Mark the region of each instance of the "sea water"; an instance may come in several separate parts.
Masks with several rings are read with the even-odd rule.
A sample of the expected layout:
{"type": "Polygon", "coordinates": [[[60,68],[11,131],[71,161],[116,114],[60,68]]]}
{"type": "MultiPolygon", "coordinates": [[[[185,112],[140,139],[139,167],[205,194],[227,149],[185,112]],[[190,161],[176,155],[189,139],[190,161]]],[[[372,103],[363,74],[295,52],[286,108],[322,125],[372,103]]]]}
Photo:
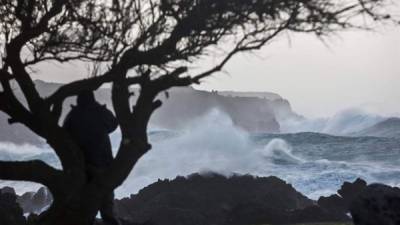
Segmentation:
{"type": "MultiPolygon", "coordinates": [[[[216,172],[228,176],[235,174],[250,174],[256,176],[276,176],[290,183],[300,192],[313,199],[335,193],[345,181],[353,181],[359,177],[370,183],[377,182],[388,184],[394,186],[400,186],[400,139],[394,138],[334,136],[321,133],[306,132],[286,134],[255,134],[249,133],[234,126],[233,122],[223,113],[214,110],[202,118],[197,119],[187,125],[185,129],[174,131],[151,127],[149,134],[152,149],[140,159],[123,185],[116,190],[116,196],[120,198],[136,193],[142,188],[160,179],[172,179],[179,175],[188,175],[194,173],[216,172]]],[[[0,143],[0,160],[23,160],[40,159],[55,167],[60,168],[59,160],[48,146],[17,145],[10,143],[0,143]]],[[[13,186],[18,193],[37,190],[41,185],[25,182],[0,181],[0,186],[13,186]]],[[[120,135],[117,130],[111,136],[115,155],[120,141],[120,135]]]]}

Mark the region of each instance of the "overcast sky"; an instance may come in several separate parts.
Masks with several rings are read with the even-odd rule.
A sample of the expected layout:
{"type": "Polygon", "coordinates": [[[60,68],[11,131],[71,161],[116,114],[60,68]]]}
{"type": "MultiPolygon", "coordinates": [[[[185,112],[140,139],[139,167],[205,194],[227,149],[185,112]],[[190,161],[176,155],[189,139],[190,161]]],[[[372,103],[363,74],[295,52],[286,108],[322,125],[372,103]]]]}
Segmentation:
{"type": "MultiPolygon", "coordinates": [[[[400,28],[392,28],[375,32],[348,32],[329,38],[327,46],[313,36],[303,35],[291,35],[290,41],[284,36],[255,54],[238,56],[231,61],[225,68],[226,73],[218,74],[206,79],[198,88],[209,90],[265,91],[274,92],[279,94],[290,101],[295,111],[309,117],[326,117],[344,109],[353,108],[362,108],[376,113],[393,115],[400,113],[400,28]]],[[[79,78],[86,74],[77,66],[70,66],[68,70],[63,69],[38,71],[35,77],[43,80],[64,82],[79,78]]]]}
{"type": "Polygon", "coordinates": [[[314,37],[305,35],[292,35],[289,42],[287,38],[282,38],[278,41],[266,47],[255,56],[248,55],[235,58],[227,65],[226,70],[230,74],[220,74],[207,79],[200,87],[204,89],[252,91],[271,91],[279,94],[290,101],[295,111],[310,117],[331,115],[348,108],[361,108],[371,112],[391,115],[400,113],[400,29],[393,28],[374,32],[347,32],[330,38],[327,46],[314,37]]]}

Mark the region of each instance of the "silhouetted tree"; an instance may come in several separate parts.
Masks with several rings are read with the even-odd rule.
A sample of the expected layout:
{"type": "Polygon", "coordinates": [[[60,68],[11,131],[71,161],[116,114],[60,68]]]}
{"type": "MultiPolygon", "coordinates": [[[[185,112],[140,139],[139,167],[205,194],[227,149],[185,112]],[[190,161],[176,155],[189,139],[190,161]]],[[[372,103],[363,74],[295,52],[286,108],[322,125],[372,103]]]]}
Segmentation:
{"type": "Polygon", "coordinates": [[[86,225],[94,218],[104,195],[122,184],[140,157],[151,149],[146,132],[150,116],[162,103],[157,98],[158,94],[172,87],[183,86],[199,83],[201,79],[221,70],[226,63],[237,53],[259,49],[285,31],[309,33],[321,36],[349,28],[364,28],[368,21],[390,18],[381,13],[386,0],[158,0],[0,0],[0,43],[3,48],[0,75],[0,110],[8,114],[10,123],[21,123],[48,142],[61,161],[62,170],[56,169],[39,160],[12,162],[0,161],[0,179],[37,182],[48,187],[54,196],[54,201],[50,208],[37,219],[37,224],[86,225]],[[112,102],[120,127],[122,136],[116,157],[108,170],[89,182],[86,178],[83,156],[75,141],[59,124],[63,100],[84,90],[95,90],[105,83],[112,83],[112,102]],[[32,80],[29,68],[45,61],[64,63],[72,61],[92,62],[99,66],[95,76],[65,84],[48,97],[40,96],[32,80]],[[221,62],[197,74],[190,70],[197,60],[217,53],[221,55],[221,62]],[[140,87],[137,102],[130,102],[130,88],[133,84],[140,87]],[[16,82],[24,95],[24,101],[17,99],[10,83],[16,82]]]}

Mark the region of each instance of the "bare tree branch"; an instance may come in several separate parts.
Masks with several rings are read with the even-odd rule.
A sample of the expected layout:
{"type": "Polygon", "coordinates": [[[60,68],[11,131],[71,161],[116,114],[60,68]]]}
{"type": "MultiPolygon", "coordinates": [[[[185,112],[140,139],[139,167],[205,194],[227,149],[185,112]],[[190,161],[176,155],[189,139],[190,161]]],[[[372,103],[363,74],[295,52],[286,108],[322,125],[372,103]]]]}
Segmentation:
{"type": "Polygon", "coordinates": [[[0,70],[0,82],[2,86],[0,93],[0,110],[11,116],[11,122],[21,122],[37,134],[45,138],[60,159],[64,171],[55,171],[42,162],[0,162],[0,179],[26,180],[54,184],[54,189],[60,188],[59,179],[69,184],[72,191],[66,196],[58,196],[66,206],[81,206],[80,199],[88,193],[93,193],[97,202],[82,210],[89,213],[91,218],[95,216],[105,189],[111,191],[123,182],[142,155],[151,149],[147,135],[147,128],[151,115],[163,103],[156,97],[162,92],[173,87],[190,85],[222,69],[236,54],[260,49],[283,32],[301,32],[323,37],[334,32],[350,28],[369,28],[369,23],[359,24],[356,19],[360,16],[364,16],[371,20],[381,21],[388,18],[382,11],[384,3],[389,0],[350,0],[346,1],[330,0],[255,0],[251,1],[237,0],[112,0],[56,0],[46,1],[2,0],[0,7],[0,41],[5,50],[0,49],[0,55],[4,56],[0,70]],[[64,129],[58,125],[64,100],[85,90],[96,90],[104,83],[112,83],[112,102],[120,127],[122,136],[118,153],[109,170],[89,181],[86,176],[84,156],[75,139],[64,129]],[[62,64],[73,60],[100,63],[110,66],[106,72],[99,76],[76,81],[62,86],[47,98],[43,99],[35,88],[28,66],[32,68],[42,61],[54,61],[62,64]],[[189,69],[200,58],[209,56],[217,52],[217,47],[222,44],[233,47],[223,55],[219,63],[191,77],[189,69]],[[16,80],[28,104],[27,108],[16,98],[10,86],[11,80],[16,80]],[[131,100],[130,85],[140,85],[139,96],[134,104],[131,100]],[[99,185],[106,188],[95,189],[99,185]],[[130,75],[136,71],[135,77],[130,75]]]}
{"type": "Polygon", "coordinates": [[[57,185],[57,182],[59,182],[62,174],[61,171],[55,169],[42,161],[38,160],[34,160],[32,161],[0,161],[0,179],[7,180],[23,181],[27,181],[39,183],[47,186],[51,188],[57,185]]]}

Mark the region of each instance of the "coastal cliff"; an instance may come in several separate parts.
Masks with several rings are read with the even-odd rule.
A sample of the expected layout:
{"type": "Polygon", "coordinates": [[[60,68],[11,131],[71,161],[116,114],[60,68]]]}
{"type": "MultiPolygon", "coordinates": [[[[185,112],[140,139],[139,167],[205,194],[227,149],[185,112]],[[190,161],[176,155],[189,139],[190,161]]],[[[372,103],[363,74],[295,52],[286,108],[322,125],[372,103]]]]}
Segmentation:
{"type": "MultiPolygon", "coordinates": [[[[205,115],[212,110],[218,110],[228,115],[234,124],[238,127],[250,132],[263,133],[278,133],[280,130],[279,120],[286,117],[297,116],[292,110],[288,101],[277,94],[266,92],[218,92],[214,91],[210,92],[197,90],[191,87],[171,89],[157,97],[163,101],[162,107],[155,112],[150,121],[150,127],[175,130],[186,126],[189,122],[205,115]]],[[[34,134],[25,127],[19,124],[8,125],[8,116],[0,112],[0,142],[24,143],[37,144],[42,143],[34,134]]],[[[46,82],[36,79],[35,84],[39,92],[43,96],[48,96],[63,84],[46,82]]],[[[105,87],[96,91],[96,98],[102,104],[106,104],[111,110],[111,97],[109,88],[105,87]]],[[[72,96],[64,101],[64,108],[61,120],[62,121],[69,109],[76,102],[72,96]]],[[[21,98],[21,94],[15,86],[17,97],[21,98]]],[[[132,95],[132,101],[136,101],[137,95],[132,95]]],[[[131,89],[133,93],[138,92],[134,89],[131,89]]]]}

